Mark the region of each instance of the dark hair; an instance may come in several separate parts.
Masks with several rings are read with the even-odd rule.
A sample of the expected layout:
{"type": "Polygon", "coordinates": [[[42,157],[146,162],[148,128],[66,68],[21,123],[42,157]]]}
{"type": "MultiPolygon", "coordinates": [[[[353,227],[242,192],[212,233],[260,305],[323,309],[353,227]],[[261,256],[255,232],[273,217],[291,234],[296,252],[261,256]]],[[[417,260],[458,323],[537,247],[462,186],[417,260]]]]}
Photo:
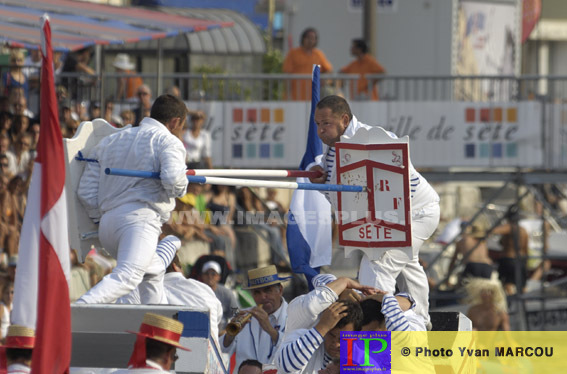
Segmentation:
{"type": "Polygon", "coordinates": [[[151,108],[150,117],[164,124],[175,118],[181,118],[182,121],[184,121],[187,115],[187,109],[184,103],[178,98],[169,94],[165,94],[158,97],[153,104],[151,108]]]}
{"type": "Polygon", "coordinates": [[[348,300],[344,301],[340,301],[347,307],[347,315],[337,322],[335,328],[341,328],[347,325],[347,324],[352,323],[355,331],[359,331],[361,329],[363,320],[363,313],[361,307],[359,303],[348,300]]]}
{"type": "Polygon", "coordinates": [[[248,360],[244,360],[240,365],[237,372],[239,372],[241,368],[248,365],[249,366],[253,366],[259,368],[261,371],[263,367],[262,364],[258,360],[252,359],[246,359],[248,360]]]}
{"type": "Polygon", "coordinates": [[[379,301],[372,299],[367,299],[360,302],[361,307],[363,315],[362,326],[364,326],[376,320],[381,325],[385,323],[385,318],[381,311],[381,304],[379,301]]]}
{"type": "Polygon", "coordinates": [[[520,210],[518,205],[514,204],[509,207],[509,208],[506,214],[506,218],[512,223],[517,223],[520,219],[520,210]]]}
{"type": "Polygon", "coordinates": [[[6,356],[8,360],[13,362],[16,361],[23,360],[28,361],[32,359],[32,357],[33,349],[21,348],[6,348],[6,356]]]}
{"type": "Polygon", "coordinates": [[[356,48],[360,49],[363,54],[364,52],[364,54],[368,52],[368,47],[366,42],[362,39],[353,39],[352,43],[353,43],[356,48]]]}
{"type": "Polygon", "coordinates": [[[177,254],[176,253],[173,259],[166,269],[166,273],[176,272],[176,271],[173,267],[174,264],[180,268],[182,269],[183,268],[180,262],[180,260],[177,254]]]}
{"type": "Polygon", "coordinates": [[[145,341],[146,349],[146,358],[152,360],[159,358],[167,354],[173,349],[175,349],[175,347],[169,344],[156,340],[150,338],[146,338],[146,343],[145,341]]]}
{"type": "Polygon", "coordinates": [[[303,45],[303,42],[305,38],[306,38],[308,33],[313,32],[314,32],[318,40],[318,34],[316,29],[311,27],[305,29],[304,30],[301,34],[300,39],[300,45],[303,45]]]}
{"type": "Polygon", "coordinates": [[[345,99],[339,96],[334,95],[330,95],[325,97],[318,102],[316,106],[317,109],[322,109],[327,108],[331,109],[332,113],[341,116],[344,114],[347,114],[349,118],[349,122],[353,117],[352,112],[348,103],[345,99]]]}
{"type": "Polygon", "coordinates": [[[14,115],[10,112],[6,111],[2,111],[1,113],[0,111],[0,121],[4,121],[10,119],[8,120],[13,120],[14,115]]]}

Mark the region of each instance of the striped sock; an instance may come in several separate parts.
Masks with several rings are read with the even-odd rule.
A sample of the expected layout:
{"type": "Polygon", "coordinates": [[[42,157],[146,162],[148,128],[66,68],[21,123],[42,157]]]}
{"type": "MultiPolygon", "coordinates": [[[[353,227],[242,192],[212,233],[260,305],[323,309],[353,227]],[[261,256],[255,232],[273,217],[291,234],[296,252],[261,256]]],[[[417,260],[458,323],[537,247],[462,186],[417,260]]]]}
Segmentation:
{"type": "Polygon", "coordinates": [[[158,243],[156,251],[158,255],[162,260],[164,264],[164,268],[167,268],[173,259],[176,253],[179,249],[181,247],[181,243],[180,239],[173,235],[167,236],[158,243]]]}

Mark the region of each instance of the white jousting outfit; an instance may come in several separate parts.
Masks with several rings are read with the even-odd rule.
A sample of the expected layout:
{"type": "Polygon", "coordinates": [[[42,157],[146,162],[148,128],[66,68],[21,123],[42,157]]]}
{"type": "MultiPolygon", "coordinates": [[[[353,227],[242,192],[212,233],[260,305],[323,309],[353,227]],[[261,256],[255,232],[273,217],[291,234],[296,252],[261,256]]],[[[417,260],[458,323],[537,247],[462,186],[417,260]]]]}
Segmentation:
{"type": "Polygon", "coordinates": [[[79,299],[79,302],[94,303],[111,303],[121,296],[126,295],[140,285],[140,296],[142,304],[159,304],[163,293],[163,263],[156,253],[156,247],[161,230],[161,225],[169,219],[170,213],[175,205],[174,198],[184,196],[188,182],[185,173],[185,149],[181,141],[169,132],[165,126],[152,118],[146,117],[141,121],[140,126],[123,130],[106,137],[91,151],[89,157],[99,162],[88,162],[79,184],[78,196],[91,218],[96,222],[100,219],[99,230],[100,242],[108,252],[116,258],[118,263],[115,270],[79,299]],[[104,171],[108,167],[136,170],[160,172],[160,179],[138,178],[106,175],[104,171]]]}
{"type": "MultiPolygon", "coordinates": [[[[361,261],[358,278],[361,284],[375,287],[390,293],[395,293],[396,277],[400,291],[406,292],[416,299],[416,313],[424,317],[426,325],[429,321],[428,309],[429,305],[429,289],[426,274],[419,262],[419,250],[424,242],[431,236],[437,227],[440,217],[439,196],[426,180],[414,167],[410,160],[409,171],[411,196],[412,252],[411,258],[398,248],[390,248],[385,252],[380,251],[369,248],[360,248],[364,253],[361,261]]],[[[328,172],[326,183],[336,184],[337,179],[335,157],[335,148],[323,144],[323,154],[312,164],[306,169],[318,165],[328,172]]],[[[373,127],[360,123],[354,115],[343,135],[351,138],[360,128],[370,129],[373,127]]],[[[336,192],[324,192],[336,210],[338,206],[336,192]]],[[[396,134],[386,131],[391,138],[397,138],[396,134]]]]}

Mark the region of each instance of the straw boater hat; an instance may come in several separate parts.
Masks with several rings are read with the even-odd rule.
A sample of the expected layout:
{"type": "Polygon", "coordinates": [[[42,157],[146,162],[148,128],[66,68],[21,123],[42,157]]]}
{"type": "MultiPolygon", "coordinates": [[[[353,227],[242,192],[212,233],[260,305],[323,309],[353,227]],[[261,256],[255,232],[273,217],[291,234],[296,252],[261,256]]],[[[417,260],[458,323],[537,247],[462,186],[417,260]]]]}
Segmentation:
{"type": "Polygon", "coordinates": [[[35,332],[33,329],[18,325],[10,325],[6,336],[4,348],[20,349],[33,349],[35,342],[35,332]]]}
{"type": "Polygon", "coordinates": [[[127,54],[123,53],[118,53],[120,54],[117,54],[113,62],[113,66],[120,69],[125,70],[133,70],[135,67],[134,63],[130,62],[129,56],[127,54]]]}
{"type": "Polygon", "coordinates": [[[138,335],[133,352],[128,363],[129,367],[139,368],[145,366],[146,357],[145,340],[149,338],[190,352],[190,349],[184,347],[179,344],[179,340],[184,327],[183,323],[173,319],[160,315],[152,313],[145,313],[139,332],[126,331],[138,335]]]}
{"type": "Polygon", "coordinates": [[[190,349],[184,347],[179,344],[179,340],[184,327],[183,323],[173,319],[160,315],[152,313],[146,313],[141,324],[139,332],[127,331],[143,337],[153,339],[176,347],[190,352],[190,349]]]}
{"type": "Polygon", "coordinates": [[[254,269],[248,271],[248,287],[245,287],[245,289],[255,289],[265,287],[276,284],[279,284],[284,281],[291,279],[291,277],[280,277],[277,272],[276,265],[271,265],[266,267],[254,269]]]}

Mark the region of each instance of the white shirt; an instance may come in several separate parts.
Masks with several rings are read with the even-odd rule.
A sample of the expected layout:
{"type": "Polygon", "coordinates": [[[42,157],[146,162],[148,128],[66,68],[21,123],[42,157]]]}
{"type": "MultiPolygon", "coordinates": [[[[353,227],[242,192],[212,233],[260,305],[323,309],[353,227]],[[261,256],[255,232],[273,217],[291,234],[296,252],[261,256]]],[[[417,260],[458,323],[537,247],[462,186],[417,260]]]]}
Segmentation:
{"type": "Polygon", "coordinates": [[[27,373],[31,373],[31,368],[25,365],[19,364],[12,364],[8,366],[7,371],[8,374],[18,374],[23,373],[21,374],[27,373]]]}
{"type": "Polygon", "coordinates": [[[9,170],[14,176],[18,174],[18,165],[17,160],[15,154],[11,151],[7,151],[5,154],[7,158],[9,166],[8,167],[9,170]]]}
{"type": "Polygon", "coordinates": [[[190,129],[189,129],[184,132],[183,137],[183,142],[187,153],[186,158],[186,162],[197,162],[201,161],[204,157],[211,157],[211,136],[209,132],[205,130],[201,129],[196,139],[193,135],[190,129]]]}
{"type": "Polygon", "coordinates": [[[287,312],[288,306],[287,302],[282,298],[282,303],[279,309],[270,315],[270,322],[274,328],[278,331],[278,339],[275,345],[273,343],[271,337],[259,324],[258,320],[252,317],[228,347],[224,347],[224,340],[226,334],[221,337],[220,342],[222,351],[231,355],[236,351],[236,363],[235,368],[239,368],[241,362],[247,359],[255,359],[264,364],[273,363],[276,352],[281,344],[284,333],[286,329],[287,312]]]}
{"type": "Polygon", "coordinates": [[[113,372],[112,374],[125,374],[133,372],[140,374],[170,374],[170,371],[166,371],[156,362],[146,359],[146,368],[133,368],[118,370],[113,372]]]}
{"type": "Polygon", "coordinates": [[[287,330],[284,336],[283,341],[276,355],[275,364],[278,368],[278,373],[315,373],[324,368],[332,359],[326,354],[323,343],[323,338],[315,328],[321,313],[326,309],[334,302],[338,300],[338,295],[331,289],[324,285],[320,285],[307,294],[299,296],[291,301],[288,308],[288,315],[287,330]]]}
{"type": "MultiPolygon", "coordinates": [[[[164,294],[165,300],[162,300],[164,304],[185,306],[189,307],[204,308],[209,310],[210,326],[210,333],[217,345],[219,340],[218,337],[219,334],[218,327],[223,315],[223,310],[222,305],[210,287],[203,283],[193,279],[186,279],[181,272],[172,272],[164,274],[164,294]]],[[[137,288],[128,294],[116,300],[118,304],[141,304],[139,289],[137,288]]]]}
{"type": "Polygon", "coordinates": [[[218,299],[213,291],[208,285],[193,279],[188,279],[178,272],[165,273],[164,280],[164,286],[165,296],[169,305],[180,305],[192,307],[205,308],[209,310],[210,314],[210,332],[216,344],[218,345],[218,336],[219,334],[218,327],[223,315],[223,308],[221,303],[218,299]]]}
{"type": "Polygon", "coordinates": [[[93,148],[88,157],[99,162],[88,162],[81,178],[77,193],[80,200],[93,220],[98,220],[105,212],[129,203],[146,203],[160,215],[162,223],[169,219],[170,212],[175,206],[174,198],[184,196],[188,182],[185,173],[185,149],[181,141],[169,132],[165,126],[152,118],[146,117],[141,122],[139,127],[128,128],[105,137],[93,148]],[[117,168],[147,171],[160,172],[160,179],[126,177],[106,175],[105,168],[117,168]]]}

